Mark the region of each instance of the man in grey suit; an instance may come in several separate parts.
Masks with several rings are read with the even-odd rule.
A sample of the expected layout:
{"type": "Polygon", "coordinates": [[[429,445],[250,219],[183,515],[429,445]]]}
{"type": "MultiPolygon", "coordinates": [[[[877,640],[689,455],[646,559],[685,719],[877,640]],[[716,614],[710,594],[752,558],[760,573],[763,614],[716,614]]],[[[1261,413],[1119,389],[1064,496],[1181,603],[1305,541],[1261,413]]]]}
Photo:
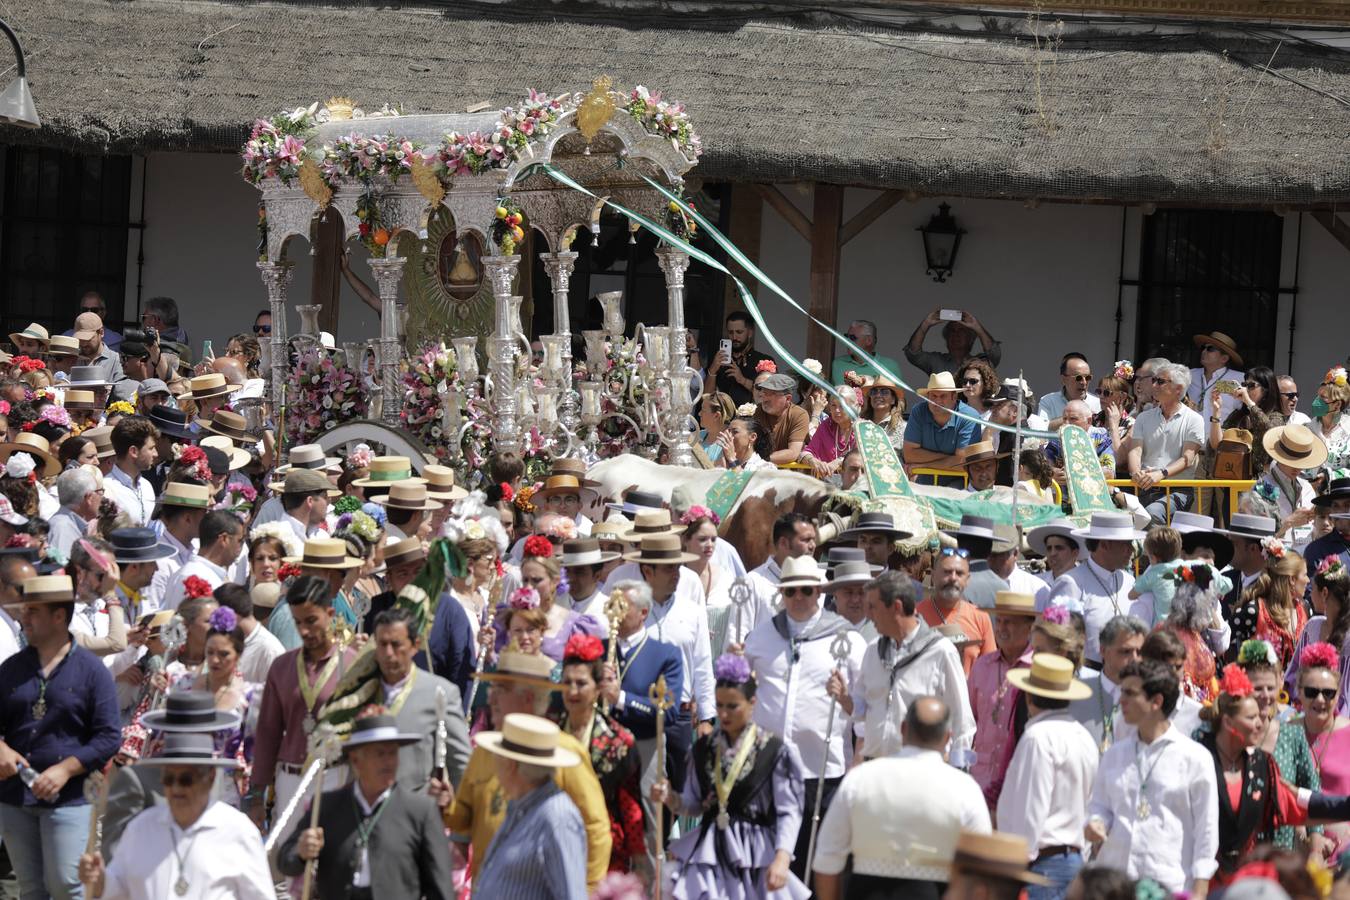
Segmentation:
{"type": "MultiPolygon", "coordinates": [[[[428,792],[448,803],[451,786],[459,783],[470,754],[469,738],[458,688],[447,680],[415,666],[414,659],[422,644],[422,637],[414,633],[415,625],[410,611],[395,607],[381,612],[374,618],[372,639],[375,658],[380,671],[382,696],[374,698],[395,720],[400,731],[421,736],[418,742],[403,746],[399,753],[399,783],[410,792],[428,792]]],[[[441,602],[457,602],[448,597],[441,602]]]]}
{"type": "Polygon", "coordinates": [[[352,783],[323,793],[318,827],[294,830],[278,849],[277,868],[290,877],[301,876],[309,860],[317,860],[316,895],[327,900],[373,900],[373,886],[378,884],[382,900],[453,900],[455,893],[452,881],[450,853],[439,808],[426,793],[410,791],[398,781],[401,749],[420,743],[424,735],[400,732],[392,715],[373,715],[357,720],[343,750],[355,778],[352,783]]]}
{"type": "Polygon", "coordinates": [[[1114,742],[1118,716],[1120,672],[1129,664],[1138,661],[1143,643],[1149,632],[1148,626],[1139,618],[1129,615],[1117,615],[1106,622],[1101,631],[1100,640],[1103,668],[1099,671],[1087,669],[1079,673],[1080,680],[1090,688],[1092,695],[1084,699],[1071,701],[1068,710],[1071,716],[1088,730],[1103,754],[1114,742]]]}

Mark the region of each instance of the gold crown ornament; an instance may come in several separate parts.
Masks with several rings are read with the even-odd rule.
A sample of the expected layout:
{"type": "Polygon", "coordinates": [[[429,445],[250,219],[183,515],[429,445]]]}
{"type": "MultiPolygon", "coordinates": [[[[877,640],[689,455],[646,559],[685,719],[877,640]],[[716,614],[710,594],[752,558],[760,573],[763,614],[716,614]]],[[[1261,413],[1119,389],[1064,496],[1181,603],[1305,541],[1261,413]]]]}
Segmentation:
{"type": "Polygon", "coordinates": [[[356,105],[355,101],[348,97],[336,96],[326,101],[325,106],[329,112],[331,120],[349,120],[353,118],[353,111],[356,105]]]}

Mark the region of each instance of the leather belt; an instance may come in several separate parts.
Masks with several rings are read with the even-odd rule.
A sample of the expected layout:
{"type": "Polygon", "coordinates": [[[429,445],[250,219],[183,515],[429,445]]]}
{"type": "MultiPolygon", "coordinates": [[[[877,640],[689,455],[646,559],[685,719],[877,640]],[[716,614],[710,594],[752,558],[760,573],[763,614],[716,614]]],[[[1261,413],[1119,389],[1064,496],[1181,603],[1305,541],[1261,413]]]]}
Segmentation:
{"type": "Polygon", "coordinates": [[[1078,846],[1066,845],[1055,845],[1046,847],[1040,848],[1036,861],[1039,862],[1046,859],[1080,853],[1081,851],[1078,846]]]}

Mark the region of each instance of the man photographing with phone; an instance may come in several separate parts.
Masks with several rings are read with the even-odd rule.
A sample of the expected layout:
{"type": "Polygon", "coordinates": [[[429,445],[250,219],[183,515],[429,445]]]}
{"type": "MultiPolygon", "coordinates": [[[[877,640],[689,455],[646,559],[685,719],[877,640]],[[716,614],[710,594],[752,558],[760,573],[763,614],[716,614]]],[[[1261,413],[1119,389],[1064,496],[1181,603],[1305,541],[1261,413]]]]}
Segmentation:
{"type": "Polygon", "coordinates": [[[751,402],[756,368],[759,362],[772,359],[754,349],[755,327],[749,315],[741,311],[735,311],[726,316],[726,336],[709,366],[704,390],[709,394],[720,391],[729,395],[736,406],[751,402]]]}
{"type": "Polygon", "coordinates": [[[1001,344],[995,340],[974,315],[967,311],[937,308],[931,311],[916,329],[905,348],[905,355],[910,363],[925,374],[940,372],[960,373],[970,359],[986,359],[996,370],[1001,360],[1001,344]],[[944,321],[942,333],[947,348],[945,352],[923,351],[923,344],[929,329],[944,321]],[[980,341],[983,352],[976,354],[972,351],[976,337],[980,341]]]}

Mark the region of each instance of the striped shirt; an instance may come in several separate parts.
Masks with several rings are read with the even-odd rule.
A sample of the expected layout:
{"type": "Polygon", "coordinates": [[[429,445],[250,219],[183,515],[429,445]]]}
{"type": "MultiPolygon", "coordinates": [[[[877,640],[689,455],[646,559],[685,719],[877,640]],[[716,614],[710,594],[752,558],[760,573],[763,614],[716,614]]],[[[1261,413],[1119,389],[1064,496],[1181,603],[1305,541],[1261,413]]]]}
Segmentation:
{"type": "Polygon", "coordinates": [[[475,878],[475,900],[586,900],[586,836],[581,817],[574,803],[550,778],[526,796],[509,802],[505,819],[489,845],[481,870],[475,878]]]}

